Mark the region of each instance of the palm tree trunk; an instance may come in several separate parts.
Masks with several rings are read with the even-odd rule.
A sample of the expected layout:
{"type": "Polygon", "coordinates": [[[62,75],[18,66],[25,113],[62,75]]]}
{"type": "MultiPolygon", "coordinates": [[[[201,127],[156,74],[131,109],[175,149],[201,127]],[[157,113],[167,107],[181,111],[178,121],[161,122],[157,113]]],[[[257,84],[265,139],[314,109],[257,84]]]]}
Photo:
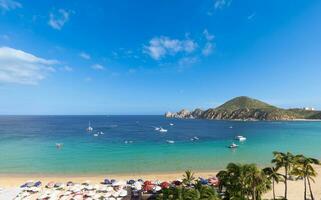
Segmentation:
{"type": "Polygon", "coordinates": [[[285,193],[284,196],[286,200],[287,198],[287,186],[288,172],[288,168],[286,165],[285,170],[285,183],[284,181],[285,185],[285,193]]]}
{"type": "Polygon", "coordinates": [[[274,179],[272,179],[272,184],[273,196],[273,200],[275,200],[275,192],[274,179]]]}
{"type": "Polygon", "coordinates": [[[252,200],[256,200],[256,194],[257,196],[256,191],[256,187],[253,187],[253,189],[252,200]]]}
{"type": "Polygon", "coordinates": [[[310,194],[311,200],[314,200],[314,197],[312,191],[310,182],[309,177],[307,177],[308,183],[310,194]]]}
{"type": "Polygon", "coordinates": [[[304,200],[306,200],[306,177],[304,175],[304,200]]]}

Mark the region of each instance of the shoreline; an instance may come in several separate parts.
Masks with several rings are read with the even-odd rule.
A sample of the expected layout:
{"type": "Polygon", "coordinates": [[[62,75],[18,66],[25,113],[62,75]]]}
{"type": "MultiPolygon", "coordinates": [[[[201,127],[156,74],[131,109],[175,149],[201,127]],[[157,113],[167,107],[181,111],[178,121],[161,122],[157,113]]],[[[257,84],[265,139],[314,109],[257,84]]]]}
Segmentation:
{"type": "MultiPolygon", "coordinates": [[[[29,180],[37,181],[40,180],[45,186],[49,181],[60,182],[64,182],[71,181],[79,183],[83,182],[88,181],[92,184],[98,184],[102,182],[105,178],[111,179],[124,180],[137,179],[141,178],[145,180],[174,181],[172,180],[182,179],[184,171],[180,172],[170,172],[136,173],[102,174],[95,174],[97,175],[89,174],[68,174],[57,176],[57,174],[0,174],[0,188],[15,189],[20,187],[24,183],[29,180]]],[[[288,199],[295,200],[301,200],[303,196],[304,189],[302,180],[295,181],[288,181],[288,199]]],[[[311,183],[312,188],[314,193],[315,199],[321,198],[321,190],[318,188],[321,188],[321,166],[315,166],[318,175],[315,179],[315,183],[311,183]]],[[[215,175],[220,170],[214,170],[212,171],[195,171],[195,178],[201,177],[208,178],[215,175]]],[[[276,196],[281,197],[284,193],[284,183],[277,183],[275,187],[276,196]]],[[[263,198],[268,199],[272,199],[272,190],[263,195],[263,198]]]]}
{"type": "MultiPolygon", "coordinates": [[[[102,182],[105,178],[112,179],[125,180],[136,179],[151,180],[170,181],[183,178],[184,171],[180,172],[170,172],[138,173],[130,173],[108,174],[109,173],[103,174],[70,174],[61,175],[53,174],[0,174],[0,187],[18,187],[28,180],[32,180],[37,181],[39,180],[45,184],[51,181],[58,182],[66,182],[70,181],[77,182],[82,182],[89,181],[92,183],[98,183],[102,182]]],[[[216,175],[219,170],[213,171],[195,171],[195,177],[203,177],[207,178],[216,175]]]]}

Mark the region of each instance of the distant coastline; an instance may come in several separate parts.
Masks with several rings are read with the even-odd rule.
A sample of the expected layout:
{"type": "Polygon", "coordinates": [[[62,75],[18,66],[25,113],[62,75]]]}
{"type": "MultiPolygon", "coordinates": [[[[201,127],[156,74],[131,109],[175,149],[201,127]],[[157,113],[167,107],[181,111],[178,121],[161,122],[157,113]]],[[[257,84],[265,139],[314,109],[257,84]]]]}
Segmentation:
{"type": "Polygon", "coordinates": [[[274,106],[253,98],[242,96],[234,98],[219,106],[215,108],[210,108],[206,110],[202,110],[198,108],[191,112],[186,109],[180,110],[182,111],[172,113],[167,111],[164,116],[167,118],[192,119],[199,119],[222,120],[245,121],[321,121],[321,111],[317,111],[313,108],[299,108],[285,109],[274,106]]]}

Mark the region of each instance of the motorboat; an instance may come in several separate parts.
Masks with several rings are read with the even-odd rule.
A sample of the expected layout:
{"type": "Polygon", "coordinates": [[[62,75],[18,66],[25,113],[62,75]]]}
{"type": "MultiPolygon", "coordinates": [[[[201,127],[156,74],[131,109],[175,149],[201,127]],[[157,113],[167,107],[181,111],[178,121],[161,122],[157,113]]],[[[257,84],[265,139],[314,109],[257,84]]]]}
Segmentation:
{"type": "Polygon", "coordinates": [[[155,127],[155,131],[159,131],[160,129],[160,127],[155,127]]]}
{"type": "Polygon", "coordinates": [[[168,131],[167,129],[162,129],[164,128],[160,127],[159,132],[164,133],[168,131]]]}
{"type": "Polygon", "coordinates": [[[174,124],[172,123],[168,124],[171,126],[174,126],[174,124]]]}
{"type": "Polygon", "coordinates": [[[236,135],[235,140],[237,140],[241,142],[246,140],[247,138],[243,136],[237,136],[236,135]]]}
{"type": "Polygon", "coordinates": [[[166,142],[170,144],[174,144],[176,142],[172,140],[166,140],[166,142]]]}
{"type": "Polygon", "coordinates": [[[97,134],[92,135],[96,137],[99,135],[97,134]]]}
{"type": "Polygon", "coordinates": [[[233,143],[228,147],[231,148],[237,148],[239,146],[237,144],[233,143]]]}
{"type": "Polygon", "coordinates": [[[86,129],[88,132],[92,132],[93,131],[93,127],[91,127],[91,125],[90,121],[89,121],[87,129],[86,129]]]}
{"type": "Polygon", "coordinates": [[[195,140],[199,140],[199,138],[195,136],[192,138],[195,140]]]}
{"type": "Polygon", "coordinates": [[[62,148],[63,144],[61,143],[56,143],[56,148],[58,149],[62,148]]]}

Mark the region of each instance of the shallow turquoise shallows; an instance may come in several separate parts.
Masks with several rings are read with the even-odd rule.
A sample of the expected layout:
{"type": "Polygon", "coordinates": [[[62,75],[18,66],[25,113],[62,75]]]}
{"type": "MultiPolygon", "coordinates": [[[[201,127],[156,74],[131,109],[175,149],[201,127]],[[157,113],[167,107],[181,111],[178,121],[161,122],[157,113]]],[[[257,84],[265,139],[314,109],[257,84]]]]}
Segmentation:
{"type": "Polygon", "coordinates": [[[167,119],[160,116],[0,116],[0,174],[29,174],[34,173],[57,174],[95,174],[118,173],[139,173],[181,171],[188,169],[197,170],[215,170],[223,168],[230,162],[253,162],[261,166],[268,165],[272,157],[272,151],[290,151],[294,153],[301,153],[321,159],[321,122],[252,122],[230,121],[188,120],[167,119]],[[244,135],[247,139],[243,144],[233,140],[236,135],[244,135]],[[226,147],[233,142],[239,144],[239,148],[232,150],[226,147]],[[160,126],[169,131],[166,133],[161,133],[154,128],[160,126]],[[90,133],[86,132],[89,120],[94,130],[90,133]],[[63,143],[62,148],[58,149],[55,143],[63,143]],[[168,144],[166,140],[174,140],[175,144],[168,144]],[[200,140],[190,141],[195,136],[200,140]],[[103,134],[93,136],[102,130],[103,134]]]}

